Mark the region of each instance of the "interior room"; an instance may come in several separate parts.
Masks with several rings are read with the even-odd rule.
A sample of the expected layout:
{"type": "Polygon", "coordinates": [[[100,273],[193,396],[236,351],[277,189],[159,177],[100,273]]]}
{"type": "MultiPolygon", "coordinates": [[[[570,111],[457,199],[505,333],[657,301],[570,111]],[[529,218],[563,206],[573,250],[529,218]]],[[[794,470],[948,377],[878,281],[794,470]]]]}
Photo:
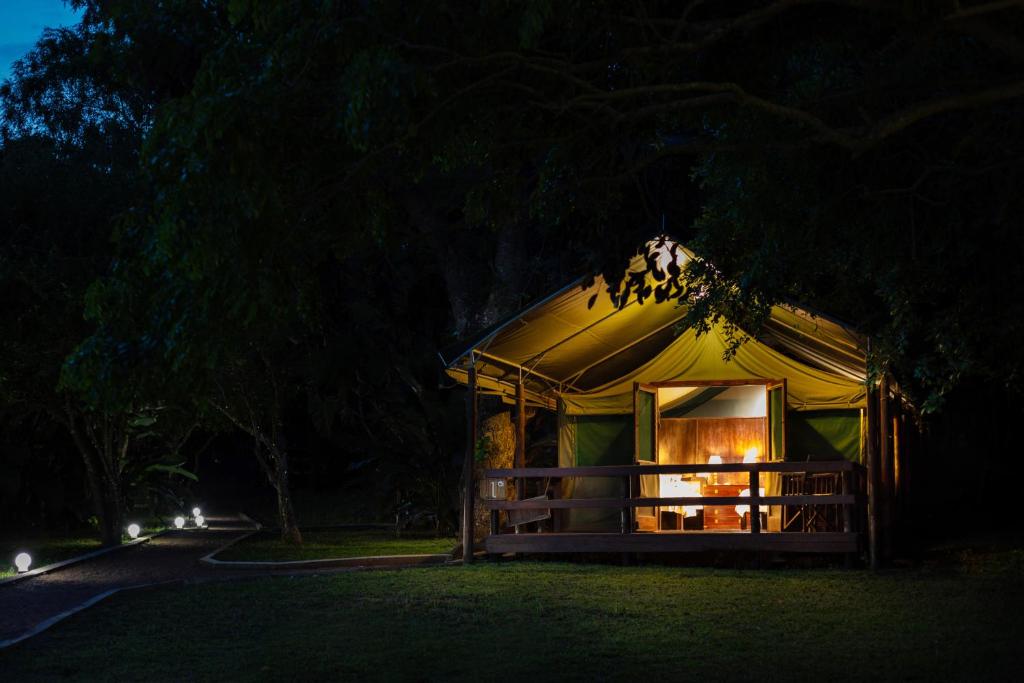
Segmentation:
{"type": "MultiPolygon", "coordinates": [[[[646,461],[655,464],[710,464],[763,462],[770,459],[769,388],[765,383],[747,384],[651,387],[656,394],[659,418],[655,426],[657,437],[656,460],[646,461]]],[[[704,504],[637,509],[638,530],[655,531],[743,531],[749,528],[749,506],[704,504]]],[[[706,473],[643,475],[640,483],[642,495],[666,497],[745,497],[750,495],[748,473],[706,473]]],[[[774,483],[767,473],[762,475],[761,495],[766,495],[774,483]]],[[[761,511],[764,528],[769,528],[770,511],[766,505],[761,511]]]]}

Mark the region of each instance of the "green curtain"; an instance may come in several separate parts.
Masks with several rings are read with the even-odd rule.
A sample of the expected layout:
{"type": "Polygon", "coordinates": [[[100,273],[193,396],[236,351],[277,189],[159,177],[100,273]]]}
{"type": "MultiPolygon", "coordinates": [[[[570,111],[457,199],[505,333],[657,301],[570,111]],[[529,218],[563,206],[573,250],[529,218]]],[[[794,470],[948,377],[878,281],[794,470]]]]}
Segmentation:
{"type": "Polygon", "coordinates": [[[769,390],[769,400],[768,411],[771,446],[771,459],[785,459],[783,434],[784,430],[783,416],[785,410],[783,389],[781,386],[769,390]]]}
{"type": "MultiPolygon", "coordinates": [[[[633,415],[610,415],[582,416],[566,415],[560,410],[559,465],[564,466],[627,465],[633,462],[633,415]]],[[[562,511],[562,529],[570,531],[617,531],[620,526],[620,512],[616,509],[572,509],[562,511]]],[[[562,496],[568,498],[621,498],[625,492],[621,478],[565,478],[562,483],[562,496]]]]}

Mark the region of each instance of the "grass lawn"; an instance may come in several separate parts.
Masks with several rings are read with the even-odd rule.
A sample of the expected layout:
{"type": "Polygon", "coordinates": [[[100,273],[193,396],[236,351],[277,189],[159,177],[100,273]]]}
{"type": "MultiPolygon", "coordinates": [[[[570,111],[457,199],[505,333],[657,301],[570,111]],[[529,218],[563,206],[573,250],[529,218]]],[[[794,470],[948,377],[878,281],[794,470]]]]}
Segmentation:
{"type": "Polygon", "coordinates": [[[0,579],[15,575],[14,557],[21,552],[28,552],[32,558],[30,570],[91,552],[100,548],[100,540],[94,534],[26,539],[0,539],[0,579]]]}
{"type": "Polygon", "coordinates": [[[403,534],[400,538],[387,529],[357,530],[303,531],[303,545],[295,546],[283,542],[271,532],[253,536],[232,546],[216,557],[220,560],[252,560],[275,561],[393,555],[449,553],[458,542],[453,538],[439,538],[427,535],[403,534]]]}
{"type": "Polygon", "coordinates": [[[182,586],[120,595],[72,618],[39,637],[0,654],[0,669],[8,680],[487,680],[631,681],[640,680],[1015,680],[1024,661],[1021,636],[1024,631],[1024,553],[1018,551],[996,557],[976,557],[952,567],[893,570],[880,573],[834,570],[728,570],[525,562],[346,573],[320,577],[272,578],[182,586]]]}

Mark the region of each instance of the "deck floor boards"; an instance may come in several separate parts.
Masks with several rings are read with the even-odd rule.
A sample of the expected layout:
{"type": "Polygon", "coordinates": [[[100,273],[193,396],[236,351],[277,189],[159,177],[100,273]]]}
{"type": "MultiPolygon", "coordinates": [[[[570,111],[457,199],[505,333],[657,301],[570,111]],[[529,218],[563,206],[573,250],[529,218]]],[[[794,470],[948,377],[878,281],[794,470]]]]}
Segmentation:
{"type": "Polygon", "coordinates": [[[757,534],[742,532],[685,531],[681,532],[594,533],[581,532],[565,533],[536,533],[491,535],[484,539],[484,548],[491,553],[517,552],[534,553],[629,552],[698,552],[718,550],[738,550],[819,553],[855,553],[859,546],[859,534],[841,532],[795,533],[764,532],[757,534]]]}

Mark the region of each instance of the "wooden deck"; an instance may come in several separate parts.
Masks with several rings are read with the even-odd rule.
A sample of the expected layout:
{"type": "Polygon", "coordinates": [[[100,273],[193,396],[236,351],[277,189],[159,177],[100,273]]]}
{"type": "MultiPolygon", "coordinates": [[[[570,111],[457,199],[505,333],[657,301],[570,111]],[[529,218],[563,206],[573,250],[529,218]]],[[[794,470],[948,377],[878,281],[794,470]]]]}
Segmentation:
{"type": "Polygon", "coordinates": [[[739,464],[596,466],[556,468],[520,468],[487,470],[484,475],[489,478],[517,479],[539,477],[555,480],[565,477],[594,477],[621,478],[625,495],[619,498],[572,498],[544,497],[521,500],[481,500],[482,506],[490,511],[491,533],[482,542],[488,553],[678,553],[716,551],[755,551],[809,553],[858,553],[861,549],[861,520],[865,506],[863,467],[844,461],[824,462],[776,462],[739,464]],[[636,520],[636,508],[691,505],[713,507],[742,505],[750,507],[750,530],[641,530],[636,520]],[[501,514],[516,511],[555,511],[587,508],[617,510],[620,518],[620,529],[600,533],[556,530],[536,533],[516,533],[501,524],[501,514]],[[749,483],[749,496],[724,496],[648,497],[638,496],[640,475],[697,474],[705,472],[739,475],[749,483]],[[805,511],[829,506],[836,511],[834,520],[825,529],[805,527],[786,531],[768,531],[762,528],[761,512],[770,506],[803,507],[805,511]],[[835,475],[836,491],[827,493],[794,492],[783,495],[764,495],[760,493],[761,474],[768,473],[829,473],[835,475]]]}
{"type": "Polygon", "coordinates": [[[592,553],[615,552],[676,553],[716,551],[759,551],[813,553],[856,553],[859,548],[859,534],[851,532],[791,533],[764,533],[688,531],[683,532],[631,533],[531,533],[490,535],[484,539],[484,549],[490,553],[592,553]]]}

